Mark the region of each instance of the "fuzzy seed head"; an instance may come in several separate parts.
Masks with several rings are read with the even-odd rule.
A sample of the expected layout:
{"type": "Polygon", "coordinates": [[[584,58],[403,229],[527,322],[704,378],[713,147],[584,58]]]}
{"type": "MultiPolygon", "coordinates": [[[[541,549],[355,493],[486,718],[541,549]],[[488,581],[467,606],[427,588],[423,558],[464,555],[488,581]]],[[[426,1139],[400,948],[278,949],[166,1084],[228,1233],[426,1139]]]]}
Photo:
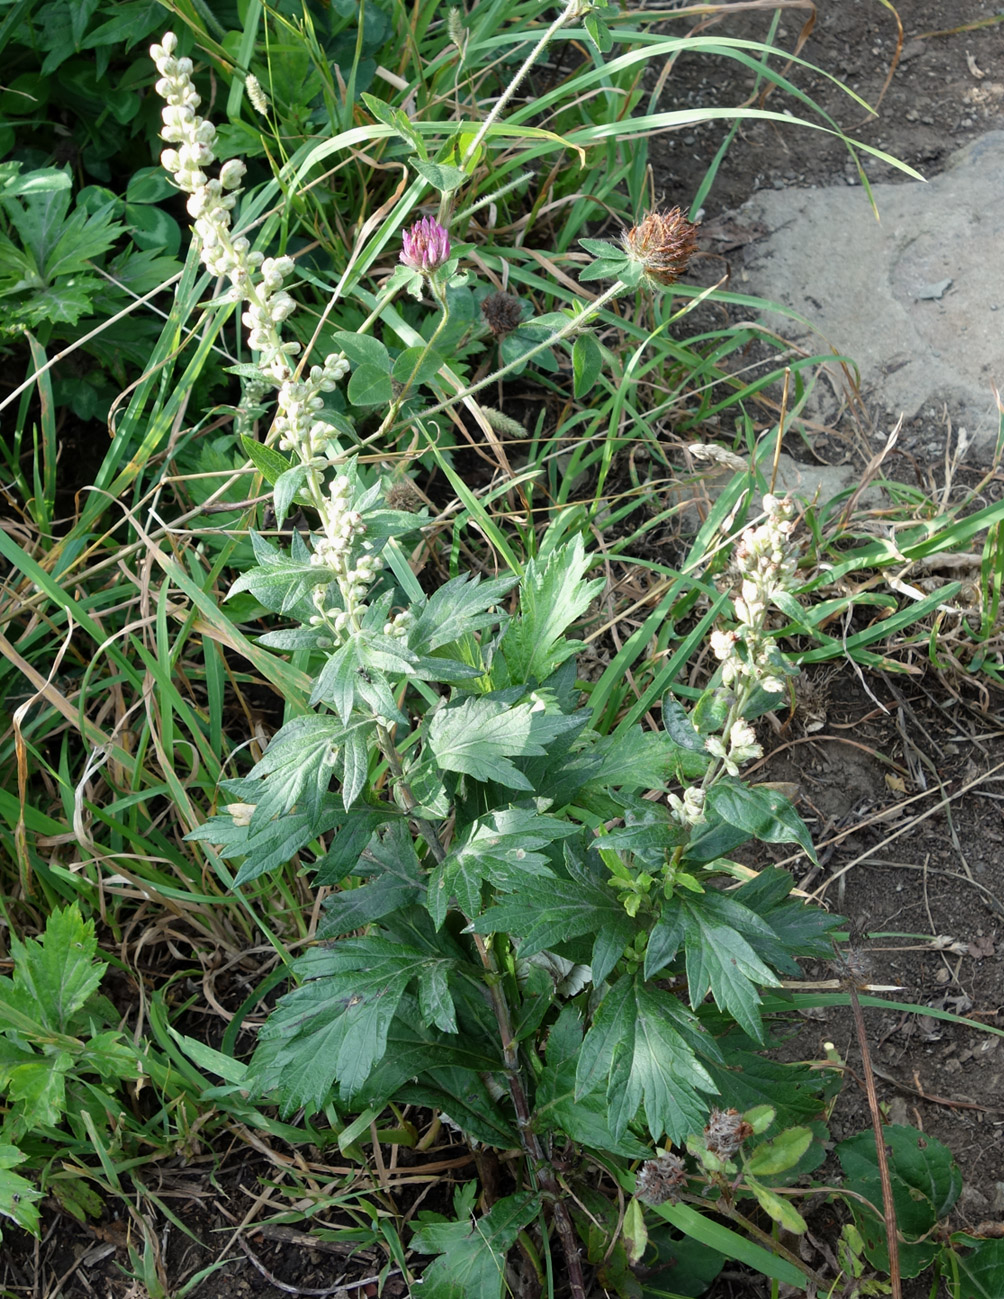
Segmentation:
{"type": "Polygon", "coordinates": [[[481,304],[481,311],[485,322],[496,337],[503,337],[516,329],[522,321],[522,305],[518,297],[504,292],[497,292],[486,297],[481,304]]]}
{"type": "Polygon", "coordinates": [[[654,284],[665,287],[677,281],[686,270],[690,260],[697,250],[696,226],[686,219],[678,206],[665,213],[651,212],[637,225],[622,233],[622,246],[630,259],[642,264],[647,279],[654,284]]]}
{"type": "Polygon", "coordinates": [[[636,1176],[635,1195],[641,1202],[654,1206],[669,1202],[675,1202],[678,1192],[686,1186],[687,1179],[685,1166],[682,1160],[674,1154],[660,1151],[656,1158],[645,1162],[636,1176]]]}
{"type": "Polygon", "coordinates": [[[716,1108],[710,1112],[709,1121],[704,1130],[705,1143],[708,1151],[722,1159],[727,1160],[738,1151],[743,1142],[753,1135],[753,1127],[744,1120],[736,1109],[721,1110],[716,1108]]]}

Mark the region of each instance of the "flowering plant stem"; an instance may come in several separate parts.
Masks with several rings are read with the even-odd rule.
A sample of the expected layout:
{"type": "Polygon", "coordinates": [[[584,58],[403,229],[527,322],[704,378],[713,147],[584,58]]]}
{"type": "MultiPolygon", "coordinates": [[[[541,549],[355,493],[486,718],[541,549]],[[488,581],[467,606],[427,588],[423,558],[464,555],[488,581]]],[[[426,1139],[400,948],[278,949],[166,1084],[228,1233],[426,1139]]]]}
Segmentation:
{"type": "MultiPolygon", "coordinates": [[[[499,381],[518,366],[522,366],[539,354],[579,332],[585,327],[588,318],[600,311],[608,302],[627,290],[629,286],[617,279],[611,287],[603,292],[565,325],[547,338],[521,354],[519,358],[501,367],[477,382],[463,389],[437,404],[420,412],[423,418],[438,414],[479,391],[499,381]]],[[[380,429],[390,427],[386,419],[380,429]]]]}
{"type": "Polygon", "coordinates": [[[393,425],[402,406],[412,388],[426,358],[433,349],[436,342],[448,324],[450,312],[445,287],[433,282],[433,290],[441,309],[439,320],[433,332],[416,360],[409,376],[391,403],[387,413],[373,438],[379,441],[393,425]]]}

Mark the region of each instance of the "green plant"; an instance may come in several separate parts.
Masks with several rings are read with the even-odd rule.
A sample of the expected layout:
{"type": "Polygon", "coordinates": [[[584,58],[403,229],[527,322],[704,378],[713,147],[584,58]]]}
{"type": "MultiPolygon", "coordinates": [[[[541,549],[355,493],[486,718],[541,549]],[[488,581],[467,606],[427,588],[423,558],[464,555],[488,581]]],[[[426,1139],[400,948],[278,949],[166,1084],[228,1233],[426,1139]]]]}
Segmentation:
{"type": "Polygon", "coordinates": [[[59,1173],[54,1161],[78,1143],[89,1144],[93,1129],[113,1131],[121,1125],[124,1085],[137,1084],[144,1075],[144,1057],[117,1027],[118,1017],[110,1002],[97,991],[107,965],[97,961],[93,921],[83,921],[76,905],[50,914],[41,941],[11,939],[13,978],[0,977],[0,1093],[7,1101],[0,1133],[0,1153],[5,1171],[0,1186],[0,1214],[33,1231],[38,1225],[37,1201],[46,1190],[55,1194],[64,1208],[80,1216],[94,1209],[94,1197],[83,1183],[59,1173]],[[11,1169],[28,1161],[33,1169],[46,1168],[42,1191],[11,1169]]]}
{"type": "MultiPolygon", "coordinates": [[[[293,654],[313,682],[308,709],[298,705],[248,775],[222,782],[225,808],[189,835],[243,861],[235,883],[248,884],[296,853],[313,855],[317,885],[341,885],[327,906],[321,937],[337,940],[292,962],[299,987],[282,998],[262,1030],[247,1082],[282,1108],[376,1113],[391,1100],[432,1103],[478,1140],[523,1150],[525,1187],[490,1209],[467,1252],[443,1222],[422,1228],[420,1248],[453,1242],[429,1274],[430,1290],[505,1280],[497,1260],[534,1218],[545,1250],[552,1215],[574,1295],[586,1295],[575,1228],[553,1168],[556,1148],[572,1141],[613,1164],[646,1154],[648,1143],[698,1141],[712,1095],[734,1095],[735,1052],[765,1039],[758,988],[797,972],[796,956],[825,954],[835,920],[789,899],[790,881],[778,871],[750,877],[729,856],[751,837],[813,848],[797,812],[776,790],[744,784],[739,766],[761,752],[749,722],[781,700],[790,669],[766,629],[768,609],[786,602],[795,570],[790,503],[765,496],[765,522],[744,532],[734,551],[742,586],[733,601],[736,626],[711,638],[722,671],[690,711],[670,695],[663,700],[664,730],[605,737],[593,731],[575,688],[573,627],[598,592],[581,539],[558,514],[530,558],[507,577],[483,581],[459,575],[425,596],[402,558],[400,543],[421,521],[388,503],[391,487],[342,448],[344,422],[324,415],[324,399],[350,368],[341,354],[294,374],[298,348],[280,329],[296,308],[283,283],[295,268],[291,257],[266,257],[230,228],[244,166],[233,159],[210,181],[216,133],[198,114],[191,67],[171,34],[152,50],[166,100],[164,164],[189,194],[202,260],[232,284],[259,368],[244,379],[277,390],[276,450],[245,437],[245,449],[272,486],[279,524],[298,505],[317,515],[309,546],[297,531],[288,552],[253,533],[256,563],[232,587],[293,624],[265,633],[261,645],[293,654]],[[642,794],[684,782],[662,807],[642,794]]],[[[361,332],[332,335],[355,365],[347,388],[353,406],[391,402],[375,438],[391,429],[419,376],[448,364],[432,352],[448,321],[457,257],[444,227],[428,217],[408,232],[391,288],[430,289],[440,316],[428,339],[392,365],[386,347],[361,332]]],[[[674,283],[693,248],[691,227],[676,213],[647,219],[625,237],[624,252],[598,244],[596,274],[617,278],[591,310],[642,283],[674,283]]],[[[756,1174],[785,1172],[805,1154],[814,1134],[790,1129],[790,1112],[764,1105],[755,1123],[788,1135],[750,1157],[746,1189],[787,1228],[802,1221],[756,1174]]],[[[794,1254],[744,1245],[765,1272],[790,1282],[810,1275],[794,1254]]],[[[589,310],[545,323],[550,332],[515,364],[582,333],[589,310]]],[[[796,1104],[819,1105],[820,1082],[805,1070],[793,1070],[796,1104]]],[[[729,1168],[723,1145],[715,1143],[705,1132],[704,1169],[729,1168]]],[[[719,1206],[755,1236],[758,1230],[723,1193],[719,1206]]],[[[478,389],[479,383],[440,403],[444,410],[478,389]]]]}

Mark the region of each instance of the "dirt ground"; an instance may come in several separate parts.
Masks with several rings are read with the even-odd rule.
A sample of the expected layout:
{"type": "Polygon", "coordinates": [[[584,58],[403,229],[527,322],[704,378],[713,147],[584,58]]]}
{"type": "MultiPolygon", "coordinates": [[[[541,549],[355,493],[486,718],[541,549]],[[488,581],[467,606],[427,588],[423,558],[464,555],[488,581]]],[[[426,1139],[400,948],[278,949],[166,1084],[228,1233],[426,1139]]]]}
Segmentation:
{"type": "MultiPolygon", "coordinates": [[[[764,777],[796,781],[823,863],[822,872],[796,870],[798,884],[850,919],[877,983],[899,985],[892,998],[967,1016],[972,1028],[878,1007],[866,1011],[879,1098],[890,1120],[917,1126],[952,1148],[966,1183],[952,1226],[973,1228],[1004,1216],[1004,1045],[977,1025],[1004,1027],[1004,725],[1001,696],[932,672],[897,677],[861,676],[845,668],[805,674],[799,709],[773,738],[764,777]]],[[[1004,127],[1004,24],[985,0],[903,0],[901,45],[893,11],[879,0],[823,0],[801,57],[846,81],[881,112],[873,119],[817,73],[792,73],[851,133],[933,175],[951,152],[982,131],[1004,127]]],[[[278,1177],[276,1160],[236,1144],[221,1166],[208,1159],[151,1171],[146,1186],[202,1244],[161,1216],[150,1224],[172,1285],[177,1288],[219,1258],[227,1265],[187,1292],[195,1299],[278,1299],[286,1295],[375,1295],[387,1254],[306,1236],[280,1224],[261,1227],[285,1202],[267,1188],[278,1177]]],[[[141,1299],[123,1278],[130,1247],[142,1249],[139,1217],[87,1230],[49,1214],[49,1230],[40,1245],[8,1232],[0,1267],[0,1291],[20,1295],[141,1299]]],[[[727,214],[759,187],[858,183],[843,147],[823,134],[757,123],[742,129],[705,203],[706,248],[736,264],[743,250],[729,243],[727,214]]],[[[826,1009],[807,1019],[799,1050],[809,1053],[832,1041],[848,1066],[848,1080],[832,1115],[836,1140],[869,1126],[858,1051],[849,1012],[826,1009]]],[[[690,202],[722,137],[722,126],[707,126],[650,141],[657,193],[668,202],[690,202]]],[[[666,80],[662,105],[741,103],[748,92],[731,66],[686,53],[666,80]]],[[[763,40],[773,9],[737,7],[714,32],[763,40]]],[[[755,1299],[770,1288],[733,1270],[710,1292],[715,1299],[755,1299]]],[[[474,1156],[464,1147],[441,1144],[426,1153],[463,1180],[475,1175],[474,1156]]],[[[790,4],[782,14],[778,39],[792,50],[810,8],[790,4]]],[[[308,1162],[301,1178],[305,1188],[340,1182],[308,1162]]],[[[392,1267],[381,1292],[396,1299],[405,1289],[392,1267]]],[[[929,1295],[929,1279],[906,1283],[906,1299],[929,1295]]],[[[902,173],[875,164],[871,177],[896,181],[902,173]]],[[[137,1199],[137,1215],[154,1201],[137,1199]]]]}
{"type": "MultiPolygon", "coordinates": [[[[1004,1216],[1004,1043],[977,1026],[1004,1028],[1004,724],[1001,695],[928,670],[909,677],[863,676],[848,668],[804,674],[799,711],[785,726],[764,768],[768,779],[795,781],[824,866],[799,881],[802,887],[848,918],[876,983],[901,987],[886,998],[966,1015],[973,1028],[879,1007],[865,1009],[878,1095],[890,1121],[914,1125],[952,1149],[965,1183],[951,1228],[985,1231],[1004,1216]]],[[[902,39],[892,9],[875,0],[822,3],[800,57],[838,76],[881,112],[870,120],[824,77],[793,68],[792,79],[830,111],[848,133],[909,163],[927,177],[937,173],[951,154],[979,134],[1004,127],[1004,21],[982,0],[916,0],[899,6],[902,39]]],[[[744,254],[729,214],[759,188],[861,183],[843,145],[821,133],[755,122],[742,129],[705,202],[706,247],[738,271],[744,254]]],[[[833,1115],[831,1133],[836,1141],[870,1126],[851,1012],[821,1009],[798,1039],[802,1052],[832,1042],[848,1065],[848,1078],[833,1115]]],[[[700,184],[723,136],[722,126],[704,126],[651,141],[658,195],[685,204],[700,184]]],[[[677,104],[740,102],[753,86],[739,87],[730,68],[700,55],[683,55],[666,85],[677,104]]],[[[737,10],[707,32],[763,41],[774,10],[742,12],[737,10]]],[[[709,1292],[716,1299],[744,1299],[770,1291],[758,1282],[732,1275],[709,1292]]],[[[782,13],[778,38],[790,51],[808,13],[803,6],[782,13]]],[[[903,181],[902,172],[871,161],[866,170],[872,180],[903,181]]],[[[852,441],[845,426],[837,435],[827,459],[842,461],[852,441]]],[[[931,1295],[929,1274],[903,1285],[907,1299],[931,1295]]],[[[921,446],[944,441],[944,426],[911,430],[921,446]]],[[[802,110],[774,91],[765,106],[802,110]]],[[[935,464],[921,469],[937,483],[944,476],[935,464]]]]}

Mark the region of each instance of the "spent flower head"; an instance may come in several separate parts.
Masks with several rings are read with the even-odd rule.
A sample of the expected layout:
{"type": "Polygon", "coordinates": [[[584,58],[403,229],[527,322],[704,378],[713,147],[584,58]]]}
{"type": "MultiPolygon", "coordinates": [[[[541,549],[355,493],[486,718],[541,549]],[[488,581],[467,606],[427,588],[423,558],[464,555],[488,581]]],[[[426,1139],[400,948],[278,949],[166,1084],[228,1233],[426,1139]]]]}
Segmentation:
{"type": "Polygon", "coordinates": [[[655,1206],[665,1203],[675,1203],[679,1194],[687,1185],[686,1167],[681,1158],[670,1152],[660,1151],[656,1158],[643,1163],[636,1176],[635,1193],[637,1199],[648,1205],[655,1206]]]}
{"type": "Polygon", "coordinates": [[[654,286],[665,287],[677,281],[685,272],[690,260],[697,250],[696,233],[697,227],[686,218],[678,206],[665,213],[654,212],[649,214],[637,225],[623,232],[620,241],[629,260],[642,266],[645,278],[654,286]]]}
{"type": "Polygon", "coordinates": [[[402,234],[403,247],[398,260],[414,271],[429,275],[448,261],[450,254],[450,241],[448,231],[432,217],[425,216],[402,234]]]}

